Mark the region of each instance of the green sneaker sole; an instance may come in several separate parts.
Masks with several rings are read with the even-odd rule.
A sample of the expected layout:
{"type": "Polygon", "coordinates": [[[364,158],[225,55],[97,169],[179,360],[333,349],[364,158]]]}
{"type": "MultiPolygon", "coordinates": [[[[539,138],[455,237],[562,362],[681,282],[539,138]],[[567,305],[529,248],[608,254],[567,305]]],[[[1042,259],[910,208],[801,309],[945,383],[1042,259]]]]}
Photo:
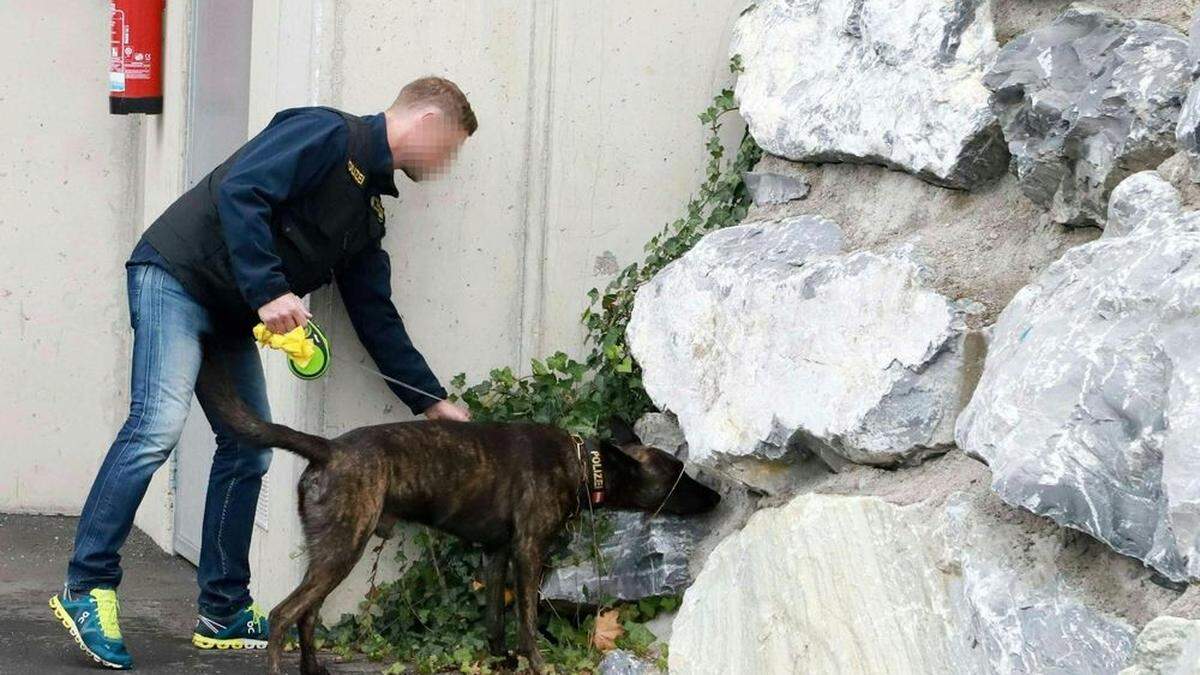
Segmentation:
{"type": "Polygon", "coordinates": [[[86,646],[69,614],[62,605],[57,595],[50,599],[48,604],[56,618],[62,623],[81,650],[96,662],[105,667],[120,670],[129,669],[128,665],[124,666],[107,661],[95,653],[86,646]]]}
{"type": "Polygon", "coordinates": [[[194,632],[192,639],[192,644],[197,648],[209,650],[209,649],[228,650],[228,649],[239,650],[245,649],[252,650],[265,649],[269,643],[265,640],[257,640],[245,638],[221,639],[207,637],[194,632]]]}

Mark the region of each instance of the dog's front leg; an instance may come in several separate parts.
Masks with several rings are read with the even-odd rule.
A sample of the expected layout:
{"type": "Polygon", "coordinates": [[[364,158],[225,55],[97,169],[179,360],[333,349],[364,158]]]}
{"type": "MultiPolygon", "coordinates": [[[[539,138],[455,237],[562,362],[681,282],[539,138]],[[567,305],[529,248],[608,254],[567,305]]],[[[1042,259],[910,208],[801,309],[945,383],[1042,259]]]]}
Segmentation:
{"type": "Polygon", "coordinates": [[[517,580],[517,599],[519,619],[519,652],[526,656],[534,673],[544,673],[545,664],[537,645],[537,611],[543,560],[544,543],[539,540],[520,538],[514,546],[515,569],[517,580]]]}
{"type": "Polygon", "coordinates": [[[507,652],[504,640],[505,608],[505,593],[510,552],[508,546],[489,554],[487,561],[485,575],[488,604],[486,618],[490,653],[496,656],[504,656],[507,652]]]}

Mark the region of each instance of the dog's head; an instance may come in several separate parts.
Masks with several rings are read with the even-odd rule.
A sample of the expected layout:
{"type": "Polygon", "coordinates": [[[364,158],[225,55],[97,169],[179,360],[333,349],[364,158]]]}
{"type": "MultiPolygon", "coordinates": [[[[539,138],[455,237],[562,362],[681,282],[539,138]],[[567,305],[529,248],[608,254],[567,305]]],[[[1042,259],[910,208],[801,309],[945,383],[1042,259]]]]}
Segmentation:
{"type": "Polygon", "coordinates": [[[652,512],[659,511],[676,515],[688,515],[704,513],[713,510],[720,501],[720,494],[685,473],[683,462],[667,452],[641,443],[627,427],[614,423],[613,440],[602,443],[610,451],[605,454],[621,465],[615,468],[621,472],[622,484],[612,498],[613,506],[652,512]]]}

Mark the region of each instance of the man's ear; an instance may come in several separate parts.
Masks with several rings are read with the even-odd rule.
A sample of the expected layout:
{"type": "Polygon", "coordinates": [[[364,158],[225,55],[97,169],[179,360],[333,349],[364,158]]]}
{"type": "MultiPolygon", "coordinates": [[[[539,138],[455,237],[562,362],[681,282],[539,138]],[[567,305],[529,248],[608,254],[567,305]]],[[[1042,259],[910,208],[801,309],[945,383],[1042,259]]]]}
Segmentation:
{"type": "Polygon", "coordinates": [[[640,445],[641,441],[636,435],[631,425],[621,418],[615,416],[608,419],[606,424],[611,441],[619,446],[632,445],[640,445]]]}

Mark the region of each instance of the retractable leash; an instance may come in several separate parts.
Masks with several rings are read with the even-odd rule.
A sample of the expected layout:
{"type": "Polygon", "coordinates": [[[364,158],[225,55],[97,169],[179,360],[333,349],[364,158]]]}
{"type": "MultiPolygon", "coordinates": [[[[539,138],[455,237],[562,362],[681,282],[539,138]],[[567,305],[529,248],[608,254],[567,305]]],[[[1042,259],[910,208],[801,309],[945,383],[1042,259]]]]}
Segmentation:
{"type": "Polygon", "coordinates": [[[296,377],[306,380],[320,379],[328,370],[331,363],[335,358],[339,363],[345,363],[401,387],[438,401],[445,401],[446,399],[362,365],[349,359],[333,355],[331,344],[323,330],[311,318],[302,331],[298,328],[283,335],[272,334],[261,324],[255,327],[254,334],[260,344],[283,351],[287,354],[289,371],[296,377]]]}

